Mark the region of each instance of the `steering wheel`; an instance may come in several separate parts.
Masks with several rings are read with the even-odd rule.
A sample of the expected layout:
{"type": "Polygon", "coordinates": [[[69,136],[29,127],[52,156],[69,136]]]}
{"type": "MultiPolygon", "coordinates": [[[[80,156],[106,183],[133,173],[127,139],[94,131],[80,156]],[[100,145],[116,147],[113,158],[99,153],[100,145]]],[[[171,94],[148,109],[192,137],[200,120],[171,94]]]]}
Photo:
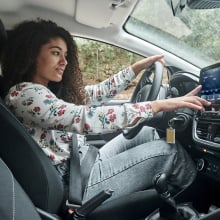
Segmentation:
{"type": "Polygon", "coordinates": [[[155,62],[147,69],[145,71],[141,77],[135,89],[132,97],[131,100],[132,103],[147,101],[152,101],[156,99],[159,93],[161,84],[162,83],[163,73],[163,65],[159,62],[155,62]],[[152,81],[150,77],[154,72],[154,76],[153,81],[152,81]]]}
{"type": "MultiPolygon", "coordinates": [[[[155,63],[151,65],[148,69],[146,69],[139,81],[133,94],[131,101],[133,103],[147,101],[151,101],[156,99],[159,93],[161,84],[162,84],[163,72],[163,65],[159,62],[155,62],[155,63]],[[154,76],[153,81],[149,78],[154,72],[154,76]]],[[[123,134],[126,139],[131,139],[136,136],[141,129],[146,123],[147,118],[146,120],[141,120],[137,126],[131,128],[127,128],[123,130],[123,134]]]]}

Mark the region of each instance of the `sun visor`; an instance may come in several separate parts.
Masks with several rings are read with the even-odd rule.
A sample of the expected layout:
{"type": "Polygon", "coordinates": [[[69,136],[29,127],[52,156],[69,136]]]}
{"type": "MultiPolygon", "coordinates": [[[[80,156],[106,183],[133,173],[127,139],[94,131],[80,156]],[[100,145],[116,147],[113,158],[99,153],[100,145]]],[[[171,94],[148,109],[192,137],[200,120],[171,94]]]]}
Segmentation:
{"type": "Polygon", "coordinates": [[[108,27],[112,25],[117,21],[122,22],[122,19],[124,22],[124,15],[123,17],[121,16],[126,14],[128,15],[133,8],[137,1],[135,0],[89,0],[91,1],[85,0],[78,0],[76,4],[76,21],[85,25],[90,26],[97,28],[104,28],[108,27]]]}

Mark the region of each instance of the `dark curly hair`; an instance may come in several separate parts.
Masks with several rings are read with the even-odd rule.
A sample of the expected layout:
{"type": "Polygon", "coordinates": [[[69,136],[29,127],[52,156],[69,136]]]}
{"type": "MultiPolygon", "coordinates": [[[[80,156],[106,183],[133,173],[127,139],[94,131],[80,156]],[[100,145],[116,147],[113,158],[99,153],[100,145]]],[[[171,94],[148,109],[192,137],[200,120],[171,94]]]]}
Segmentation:
{"type": "Polygon", "coordinates": [[[6,95],[9,89],[13,86],[21,82],[32,82],[36,69],[36,60],[42,46],[48,43],[52,39],[59,37],[63,39],[66,42],[68,51],[67,58],[68,63],[64,72],[63,77],[61,82],[50,82],[48,86],[52,92],[56,93],[56,96],[68,102],[79,104],[84,104],[85,98],[85,91],[83,88],[83,84],[82,75],[79,67],[77,45],[68,31],[49,20],[38,19],[35,20],[25,21],[17,25],[14,29],[9,32],[7,44],[4,51],[2,61],[2,72],[4,79],[4,95],[6,95]]]}

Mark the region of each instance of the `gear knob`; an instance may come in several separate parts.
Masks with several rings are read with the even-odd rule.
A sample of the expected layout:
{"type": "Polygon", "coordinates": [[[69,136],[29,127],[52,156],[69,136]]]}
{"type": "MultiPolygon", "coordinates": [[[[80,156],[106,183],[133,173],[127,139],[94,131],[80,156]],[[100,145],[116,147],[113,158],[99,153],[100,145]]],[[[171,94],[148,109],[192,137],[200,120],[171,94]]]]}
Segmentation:
{"type": "Polygon", "coordinates": [[[172,198],[170,193],[168,189],[167,178],[165,173],[160,173],[156,175],[155,176],[153,179],[153,183],[156,190],[160,196],[170,207],[174,208],[175,211],[176,209],[176,204],[174,199],[172,198]]]}
{"type": "Polygon", "coordinates": [[[156,175],[155,176],[153,179],[153,184],[155,188],[158,193],[158,194],[162,195],[160,194],[167,194],[168,190],[168,187],[166,175],[165,173],[160,173],[156,175]]]}

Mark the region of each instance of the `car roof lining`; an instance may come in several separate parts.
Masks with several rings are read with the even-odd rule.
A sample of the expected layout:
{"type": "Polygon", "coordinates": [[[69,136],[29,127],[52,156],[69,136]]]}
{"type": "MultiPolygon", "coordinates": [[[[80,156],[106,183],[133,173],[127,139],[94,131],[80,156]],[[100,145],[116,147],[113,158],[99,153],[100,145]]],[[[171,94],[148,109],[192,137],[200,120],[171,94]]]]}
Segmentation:
{"type": "MultiPolygon", "coordinates": [[[[114,25],[123,25],[128,16],[138,1],[136,0],[94,0],[90,1],[86,0],[46,0],[38,0],[34,1],[30,0],[21,0],[17,1],[11,0],[3,1],[5,0],[0,0],[1,4],[0,13],[2,13],[3,15],[2,19],[7,29],[12,27],[9,21],[8,23],[8,18],[17,16],[19,22],[19,17],[30,19],[34,17],[48,17],[52,14],[57,14],[53,18],[59,15],[69,19],[71,21],[75,21],[83,25],[90,26],[94,28],[105,28],[110,27],[114,25]],[[3,18],[5,14],[5,16],[9,15],[7,19],[3,18]],[[100,11],[104,12],[106,13],[96,13],[100,11]],[[22,16],[18,15],[22,12],[22,16]],[[114,7],[111,5],[117,5],[114,7]]],[[[69,26],[70,29],[73,26],[69,26]]],[[[69,31],[73,31],[73,29],[69,31]]]]}

